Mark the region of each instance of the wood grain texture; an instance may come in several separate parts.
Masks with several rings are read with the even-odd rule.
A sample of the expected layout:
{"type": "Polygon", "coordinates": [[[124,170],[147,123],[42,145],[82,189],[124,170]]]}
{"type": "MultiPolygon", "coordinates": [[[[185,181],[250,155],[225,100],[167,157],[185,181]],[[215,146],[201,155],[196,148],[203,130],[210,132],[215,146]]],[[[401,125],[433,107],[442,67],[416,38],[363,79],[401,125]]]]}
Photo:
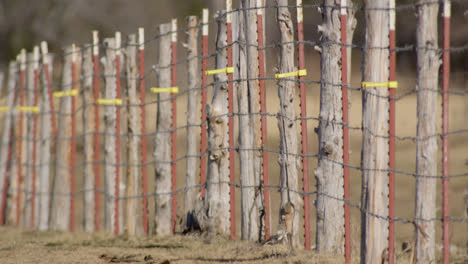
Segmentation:
{"type": "MultiPolygon", "coordinates": [[[[418,47],[425,47],[428,49],[417,49],[417,113],[418,117],[417,126],[416,157],[416,175],[431,176],[438,174],[437,166],[438,160],[437,158],[438,148],[437,138],[433,136],[437,134],[438,93],[434,91],[439,90],[439,79],[440,55],[438,51],[438,20],[439,4],[428,4],[430,0],[425,0],[420,2],[417,8],[417,19],[416,39],[418,47]]],[[[416,191],[415,214],[416,223],[415,236],[415,257],[416,263],[436,263],[435,249],[436,235],[436,223],[432,221],[424,221],[436,217],[436,193],[437,179],[431,178],[416,177],[416,191]]]]}
{"type": "MultiPolygon", "coordinates": [[[[388,153],[389,107],[388,97],[389,93],[388,88],[382,87],[369,87],[362,90],[363,115],[362,128],[363,132],[362,139],[363,143],[362,154],[362,181],[361,206],[366,210],[362,212],[361,263],[380,263],[387,260],[386,253],[388,245],[388,203],[388,176],[387,172],[389,159],[388,153]]],[[[388,49],[389,43],[389,15],[385,10],[388,6],[388,1],[382,0],[365,0],[365,37],[363,57],[363,71],[362,81],[375,82],[387,82],[389,77],[389,53],[388,49]]]]}

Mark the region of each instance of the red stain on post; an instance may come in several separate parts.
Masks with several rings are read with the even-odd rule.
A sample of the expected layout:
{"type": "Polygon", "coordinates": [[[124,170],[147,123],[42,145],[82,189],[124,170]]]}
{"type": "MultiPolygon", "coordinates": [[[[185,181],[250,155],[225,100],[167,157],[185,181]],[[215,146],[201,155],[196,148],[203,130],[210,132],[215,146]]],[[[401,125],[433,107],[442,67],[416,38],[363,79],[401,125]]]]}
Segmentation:
{"type": "Polygon", "coordinates": [[[200,159],[200,184],[202,185],[201,190],[201,197],[204,198],[205,196],[206,189],[205,185],[206,181],[206,170],[207,162],[206,158],[207,146],[207,125],[206,121],[207,117],[206,111],[207,97],[207,77],[205,73],[207,69],[208,57],[208,9],[203,9],[203,18],[202,41],[202,80],[201,85],[202,89],[201,108],[201,130],[200,159]]]}
{"type": "MultiPolygon", "coordinates": [[[[75,207],[75,183],[76,171],[75,173],[76,165],[75,167],[76,161],[76,115],[75,111],[76,107],[76,100],[75,96],[71,96],[71,143],[70,141],[71,147],[71,153],[69,157],[70,158],[69,162],[70,164],[71,176],[70,187],[71,191],[70,204],[70,226],[69,228],[71,232],[74,232],[75,207]]],[[[75,47],[73,44],[71,72],[72,76],[72,90],[76,89],[76,65],[75,61],[76,57],[75,51],[75,47]]]]}
{"type": "MultiPolygon", "coordinates": [[[[22,147],[23,125],[24,115],[21,110],[19,113],[18,128],[18,133],[19,137],[17,140],[17,180],[17,184],[16,217],[16,223],[17,227],[20,223],[21,213],[21,194],[22,172],[22,147]]],[[[20,77],[20,100],[19,105],[24,107],[25,93],[25,62],[26,58],[24,57],[24,61],[21,62],[20,77]]],[[[26,57],[25,52],[23,49],[24,54],[21,55],[26,57]]]]}
{"type": "MultiPolygon", "coordinates": [[[[33,119],[33,142],[32,165],[33,166],[32,173],[32,184],[31,207],[31,228],[35,228],[35,209],[36,187],[36,180],[37,176],[36,171],[37,147],[37,127],[38,115],[36,114],[33,119]]],[[[38,95],[39,91],[38,86],[38,76],[39,52],[39,48],[35,46],[34,51],[34,89],[33,94],[34,106],[37,107],[38,105],[38,95]]]]}
{"type": "MultiPolygon", "coordinates": [[[[171,211],[172,209],[171,224],[172,232],[175,233],[176,223],[176,210],[177,206],[176,187],[176,159],[177,155],[176,140],[176,107],[176,103],[177,95],[173,93],[171,101],[172,115],[171,130],[171,169],[172,175],[171,179],[172,181],[171,188],[172,196],[171,203],[172,201],[171,211]]],[[[177,38],[176,40],[177,32],[177,27],[176,20],[172,20],[172,30],[173,38],[171,46],[172,53],[171,58],[171,86],[174,87],[177,85],[177,68],[176,64],[177,60],[177,38]]]]}
{"type": "Polygon", "coordinates": [[[99,97],[99,71],[98,44],[97,33],[95,30],[93,33],[94,38],[93,43],[93,79],[94,101],[94,125],[95,129],[94,134],[94,158],[95,194],[95,205],[94,220],[95,230],[99,232],[100,224],[99,212],[100,206],[100,195],[99,191],[100,185],[100,178],[99,155],[99,107],[96,102],[99,97]]]}
{"type": "MultiPolygon", "coordinates": [[[[261,113],[266,113],[266,98],[264,74],[265,74],[264,63],[264,56],[263,19],[263,9],[257,9],[257,25],[258,51],[259,79],[260,97],[261,113]]],[[[264,217],[265,225],[265,240],[268,240],[270,237],[270,197],[268,187],[264,187],[263,191],[265,207],[264,217]]],[[[268,152],[263,150],[262,155],[262,170],[263,186],[269,186],[268,171],[268,152]]],[[[261,115],[262,144],[264,148],[266,144],[267,134],[267,121],[265,115],[261,115]]],[[[263,6],[257,5],[257,8],[263,8],[263,6]]]]}
{"type": "Polygon", "coordinates": [[[348,168],[349,160],[349,132],[348,128],[349,122],[348,93],[348,78],[347,74],[348,72],[347,65],[348,67],[347,56],[347,46],[345,45],[347,42],[347,19],[346,0],[341,0],[341,14],[340,18],[341,26],[341,63],[342,99],[342,113],[343,123],[342,127],[343,131],[343,159],[344,167],[343,165],[344,177],[344,197],[345,201],[344,205],[345,227],[345,263],[350,264],[351,262],[351,234],[350,211],[350,207],[348,204],[350,197],[350,191],[349,166],[348,168]]]}
{"type": "Polygon", "coordinates": [[[145,85],[144,48],[144,32],[143,28],[139,28],[139,79],[140,99],[141,107],[140,105],[141,117],[141,130],[142,136],[141,140],[142,162],[142,174],[143,196],[143,218],[144,234],[148,234],[148,227],[147,204],[148,203],[147,196],[147,169],[146,164],[147,160],[146,137],[146,124],[145,101],[145,85]]]}
{"type": "MultiPolygon", "coordinates": [[[[228,127],[229,131],[229,157],[230,179],[230,232],[231,230],[230,236],[231,240],[235,239],[236,232],[235,211],[235,161],[234,157],[235,153],[234,148],[234,118],[233,114],[234,110],[233,101],[233,74],[228,72],[228,103],[229,123],[228,127]]],[[[226,0],[227,6],[227,21],[226,25],[227,33],[227,68],[232,67],[233,63],[232,58],[232,40],[231,13],[232,11],[231,0],[226,0]]]]}
{"type": "MultiPolygon", "coordinates": [[[[395,103],[395,89],[389,87],[389,92],[390,96],[389,101],[389,171],[388,175],[389,179],[389,225],[388,230],[389,234],[388,238],[389,248],[389,264],[393,264],[395,260],[395,231],[394,220],[395,184],[395,177],[394,173],[395,165],[395,122],[396,116],[395,103]]],[[[394,25],[390,25],[389,38],[389,81],[396,81],[395,66],[396,68],[396,52],[394,51],[395,45],[395,30],[394,25]]],[[[394,3],[392,8],[393,9],[389,11],[394,14],[394,3]]],[[[394,0],[389,1],[395,3],[394,0]]]]}
{"type": "MultiPolygon", "coordinates": [[[[117,235],[119,234],[119,200],[120,178],[120,106],[116,104],[116,125],[115,129],[116,139],[116,167],[115,190],[115,221],[114,234],[117,235]]],[[[121,95],[121,90],[120,67],[120,53],[121,55],[120,46],[120,32],[116,32],[116,47],[117,51],[116,56],[116,99],[120,99],[121,95]]]]}
{"type": "Polygon", "coordinates": [[[443,88],[442,101],[442,168],[443,202],[443,255],[444,263],[450,263],[450,250],[449,217],[449,162],[449,144],[448,140],[449,124],[449,94],[450,62],[450,1],[444,0],[443,15],[443,69],[442,84],[443,88]]]}
{"type": "MultiPolygon", "coordinates": [[[[303,194],[304,204],[304,233],[305,238],[304,245],[306,250],[310,250],[311,246],[310,235],[310,204],[308,192],[309,192],[309,172],[308,159],[304,156],[308,154],[308,146],[307,123],[306,116],[307,118],[307,111],[306,106],[307,106],[305,85],[304,80],[304,76],[300,75],[299,78],[300,98],[301,116],[301,137],[302,155],[303,188],[304,196],[303,194]]],[[[297,22],[298,44],[298,64],[299,70],[305,69],[304,53],[304,49],[303,20],[303,15],[302,0],[297,0],[297,22]]]]}

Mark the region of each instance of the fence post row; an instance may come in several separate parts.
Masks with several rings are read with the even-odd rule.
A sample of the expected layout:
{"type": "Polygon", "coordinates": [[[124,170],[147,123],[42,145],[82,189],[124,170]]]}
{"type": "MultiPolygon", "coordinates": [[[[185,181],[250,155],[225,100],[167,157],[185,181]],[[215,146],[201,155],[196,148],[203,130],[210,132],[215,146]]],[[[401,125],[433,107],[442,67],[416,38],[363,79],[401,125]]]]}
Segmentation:
{"type": "MultiPolygon", "coordinates": [[[[130,34],[123,53],[120,32],[104,40],[105,53],[102,59],[104,72],[105,94],[99,92],[99,33],[93,30],[93,44],[79,49],[73,44],[65,49],[60,91],[53,92],[53,55],[49,54],[46,41],[41,43],[42,64],[37,45],[29,55],[23,48],[16,59],[9,64],[6,105],[0,107],[0,112],[5,112],[0,150],[0,225],[7,223],[44,230],[75,230],[76,203],[77,161],[77,95],[82,102],[83,158],[83,228],[88,232],[100,230],[100,191],[104,193],[104,229],[118,235],[125,232],[131,235],[155,233],[158,237],[176,233],[177,211],[177,63],[177,19],[170,23],[159,25],[157,80],[158,88],[151,88],[151,93],[157,93],[156,132],[154,140],[154,183],[155,211],[153,221],[154,230],[149,231],[148,213],[147,145],[145,88],[144,29],[139,27],[138,34],[130,34]],[[100,107],[104,107],[104,191],[100,187],[100,107]],[[124,121],[120,120],[122,103],[121,88],[122,72],[126,78],[124,121]],[[125,152],[120,149],[120,136],[125,136],[125,152]]],[[[216,59],[214,69],[208,70],[208,9],[203,9],[202,23],[194,16],[187,17],[187,89],[186,160],[183,231],[201,228],[211,238],[217,234],[236,238],[236,204],[235,151],[239,153],[239,167],[241,222],[241,238],[247,240],[268,240],[271,234],[267,139],[265,36],[264,0],[241,0],[240,10],[232,11],[232,0],[226,0],[226,10],[217,13],[216,59]],[[212,99],[208,104],[208,75],[214,75],[212,99]],[[197,196],[197,161],[200,157],[200,192],[197,196]],[[200,79],[198,37],[200,28],[202,34],[200,79]],[[201,129],[199,158],[196,150],[198,125],[201,129]],[[236,144],[234,127],[236,114],[238,118],[238,148],[236,144]],[[201,125],[196,121],[201,100],[201,125]]],[[[362,149],[361,230],[360,257],[362,263],[395,262],[395,236],[396,110],[396,61],[395,0],[364,0],[365,32],[362,77],[362,149]]],[[[317,48],[321,55],[320,111],[318,121],[318,164],[314,172],[317,180],[316,223],[316,250],[321,253],[344,254],[346,264],[351,262],[350,143],[350,108],[351,50],[356,21],[353,1],[324,0],[322,22],[319,28],[321,46],[317,48]]],[[[417,263],[436,262],[436,182],[442,178],[442,210],[443,262],[450,263],[449,151],[450,0],[442,1],[443,32],[442,67],[442,177],[437,176],[437,95],[439,74],[438,19],[439,3],[423,0],[417,7],[416,43],[417,49],[417,102],[415,224],[414,258],[417,263]]],[[[304,213],[304,249],[311,250],[308,129],[304,27],[302,0],[296,0],[297,22],[297,42],[294,38],[294,25],[287,0],[277,0],[276,12],[280,37],[278,70],[276,75],[280,108],[276,117],[279,131],[280,205],[277,235],[292,247],[299,247],[300,214],[304,213]],[[302,159],[303,190],[299,191],[298,158],[302,159]],[[301,153],[298,154],[297,120],[301,123],[301,153]],[[300,119],[297,114],[296,82],[299,89],[300,119]],[[297,68],[294,62],[297,44],[297,68]]],[[[0,73],[0,93],[3,77],[0,73]]]]}

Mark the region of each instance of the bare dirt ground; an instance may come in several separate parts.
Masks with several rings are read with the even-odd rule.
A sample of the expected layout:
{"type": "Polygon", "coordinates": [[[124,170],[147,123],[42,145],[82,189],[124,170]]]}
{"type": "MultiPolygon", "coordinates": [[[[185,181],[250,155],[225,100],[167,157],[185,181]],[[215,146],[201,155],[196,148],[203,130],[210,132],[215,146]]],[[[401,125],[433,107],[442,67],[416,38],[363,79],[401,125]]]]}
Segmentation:
{"type": "Polygon", "coordinates": [[[11,228],[0,228],[0,263],[4,264],[13,263],[140,263],[148,264],[191,263],[343,263],[343,257],[319,256],[312,251],[296,250],[291,253],[287,247],[280,245],[268,246],[250,242],[231,241],[220,238],[210,243],[205,242],[202,238],[191,236],[176,236],[165,239],[149,238],[130,238],[123,236],[117,237],[107,234],[99,233],[95,234],[25,231],[9,227],[11,228]]]}

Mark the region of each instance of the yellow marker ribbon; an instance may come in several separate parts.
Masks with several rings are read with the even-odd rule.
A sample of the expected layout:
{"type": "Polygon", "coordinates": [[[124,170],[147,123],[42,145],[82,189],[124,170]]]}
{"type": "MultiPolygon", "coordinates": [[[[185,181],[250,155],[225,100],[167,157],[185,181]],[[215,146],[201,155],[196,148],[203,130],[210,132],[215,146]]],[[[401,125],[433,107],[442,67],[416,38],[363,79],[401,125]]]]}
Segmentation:
{"type": "Polygon", "coordinates": [[[234,68],[232,67],[228,67],[226,68],[213,70],[209,70],[205,72],[205,75],[212,75],[222,73],[234,73],[234,68]]]}
{"type": "Polygon", "coordinates": [[[0,106],[0,112],[8,112],[10,109],[8,106],[0,106]]]}
{"type": "Polygon", "coordinates": [[[65,91],[55,92],[54,91],[53,96],[57,98],[69,96],[76,96],[78,95],[78,91],[77,89],[73,89],[69,91],[65,91]]]}
{"type": "Polygon", "coordinates": [[[40,108],[36,106],[17,106],[16,109],[17,111],[22,112],[27,112],[36,113],[36,114],[40,112],[40,108]]]}
{"type": "Polygon", "coordinates": [[[390,81],[388,82],[362,82],[362,88],[375,87],[383,87],[394,88],[398,88],[398,82],[396,81],[390,81]]]}
{"type": "Polygon", "coordinates": [[[302,69],[294,72],[285,73],[275,74],[275,78],[277,79],[291,77],[301,76],[305,76],[307,75],[307,71],[306,69],[302,69]]]}
{"type": "Polygon", "coordinates": [[[97,99],[97,104],[104,105],[120,105],[122,104],[122,100],[120,99],[97,99]]]}
{"type": "Polygon", "coordinates": [[[154,88],[154,87],[149,90],[153,93],[178,93],[180,88],[176,87],[160,88],[154,88]]]}

